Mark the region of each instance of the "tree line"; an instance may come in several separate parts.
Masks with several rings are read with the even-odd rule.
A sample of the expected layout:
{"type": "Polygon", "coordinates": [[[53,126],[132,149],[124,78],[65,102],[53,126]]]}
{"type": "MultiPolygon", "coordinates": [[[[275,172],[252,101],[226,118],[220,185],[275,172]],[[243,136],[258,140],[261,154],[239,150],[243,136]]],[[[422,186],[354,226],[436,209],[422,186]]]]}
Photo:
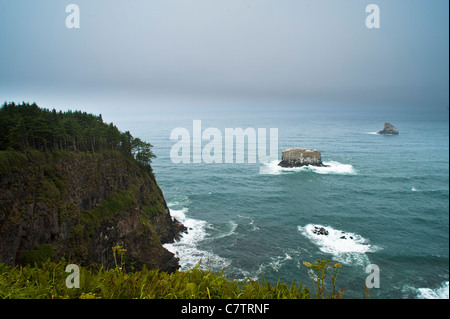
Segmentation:
{"type": "Polygon", "coordinates": [[[112,150],[119,151],[125,155],[134,157],[139,162],[149,165],[152,159],[156,157],[151,150],[152,145],[138,138],[134,138],[129,131],[123,133],[112,123],[108,124],[104,122],[101,115],[95,115],[84,112],[70,110],[65,112],[40,108],[34,103],[30,104],[23,102],[19,104],[5,102],[0,109],[0,150],[12,150],[27,151],[33,149],[45,152],[56,150],[66,150],[90,153],[100,152],[104,150],[112,150]]]}

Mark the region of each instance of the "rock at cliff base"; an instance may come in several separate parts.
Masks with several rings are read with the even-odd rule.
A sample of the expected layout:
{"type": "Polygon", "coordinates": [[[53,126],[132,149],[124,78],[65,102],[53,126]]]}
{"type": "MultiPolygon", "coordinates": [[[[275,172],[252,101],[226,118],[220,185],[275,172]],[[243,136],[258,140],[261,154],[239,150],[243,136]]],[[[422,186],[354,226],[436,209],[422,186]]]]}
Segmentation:
{"type": "Polygon", "coordinates": [[[385,123],[384,125],[384,129],[378,132],[378,134],[393,135],[398,135],[399,133],[399,131],[393,125],[389,123],[385,123]]]}
{"type": "Polygon", "coordinates": [[[292,148],[282,151],[282,161],[277,165],[288,168],[291,167],[300,167],[310,165],[314,166],[325,167],[321,160],[321,155],[320,151],[303,148],[295,147],[297,148],[292,148]]]}

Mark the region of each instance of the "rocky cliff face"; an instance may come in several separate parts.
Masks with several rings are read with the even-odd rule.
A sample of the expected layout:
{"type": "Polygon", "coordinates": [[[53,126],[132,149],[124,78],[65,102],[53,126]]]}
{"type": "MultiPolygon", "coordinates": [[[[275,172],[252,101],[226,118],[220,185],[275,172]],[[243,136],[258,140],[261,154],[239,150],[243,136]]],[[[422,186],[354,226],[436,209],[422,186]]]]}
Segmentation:
{"type": "Polygon", "coordinates": [[[321,154],[319,151],[302,148],[292,148],[282,151],[282,160],[279,164],[279,166],[284,167],[299,167],[308,165],[317,166],[325,166],[321,160],[321,154]]]}
{"type": "Polygon", "coordinates": [[[96,263],[108,267],[115,267],[112,247],[119,245],[127,249],[125,264],[140,269],[144,264],[149,268],[156,268],[166,271],[175,271],[178,267],[178,259],[162,247],[163,243],[172,242],[185,227],[171,218],[161,190],[158,186],[150,168],[139,164],[134,160],[114,151],[91,154],[63,151],[44,153],[35,151],[27,154],[3,151],[0,156],[0,262],[12,265],[27,262],[45,244],[47,253],[58,258],[63,257],[82,264],[96,263]]]}

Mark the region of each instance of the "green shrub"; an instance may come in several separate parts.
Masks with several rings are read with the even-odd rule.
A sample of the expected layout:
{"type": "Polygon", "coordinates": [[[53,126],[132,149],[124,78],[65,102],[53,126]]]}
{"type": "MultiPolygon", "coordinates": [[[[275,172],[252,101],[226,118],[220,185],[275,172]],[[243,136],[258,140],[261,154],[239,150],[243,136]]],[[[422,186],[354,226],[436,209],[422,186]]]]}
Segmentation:
{"type": "Polygon", "coordinates": [[[22,256],[23,260],[23,264],[28,265],[40,265],[47,261],[48,259],[52,259],[54,257],[54,253],[51,245],[47,244],[43,244],[38,246],[34,249],[32,250],[26,250],[24,251],[22,256]]]}
{"type": "Polygon", "coordinates": [[[256,281],[252,280],[238,281],[225,277],[222,272],[218,273],[200,269],[198,265],[189,271],[177,271],[170,274],[156,270],[150,270],[145,267],[140,271],[127,273],[118,268],[114,269],[107,269],[101,268],[97,270],[85,268],[80,268],[80,288],[67,288],[65,282],[68,275],[65,271],[67,264],[63,261],[56,263],[49,260],[37,266],[17,266],[12,268],[8,266],[0,264],[0,298],[51,299],[76,298],[89,299],[97,298],[110,299],[116,298],[125,299],[193,299],[241,299],[310,298],[309,289],[301,284],[297,286],[295,282],[290,285],[279,282],[274,286],[265,280],[256,281]]]}

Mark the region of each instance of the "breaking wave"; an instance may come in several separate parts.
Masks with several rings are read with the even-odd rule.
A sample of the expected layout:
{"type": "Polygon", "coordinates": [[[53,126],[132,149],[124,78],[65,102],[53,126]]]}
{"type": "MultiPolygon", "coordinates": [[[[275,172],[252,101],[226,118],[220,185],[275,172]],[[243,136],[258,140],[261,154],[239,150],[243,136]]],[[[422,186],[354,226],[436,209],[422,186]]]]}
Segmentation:
{"type": "MultiPolygon", "coordinates": [[[[219,270],[229,265],[230,261],[206,250],[199,249],[199,244],[203,242],[207,237],[207,223],[208,222],[187,217],[188,208],[177,209],[170,209],[170,213],[172,217],[180,222],[187,228],[187,232],[182,234],[181,235],[179,240],[173,243],[168,243],[163,245],[164,248],[173,253],[179,258],[180,270],[187,270],[193,268],[201,261],[200,267],[205,266],[211,269],[219,270]]],[[[169,208],[172,206],[168,203],[169,208]]]]}
{"type": "Polygon", "coordinates": [[[378,251],[380,247],[372,246],[368,240],[357,234],[334,229],[332,227],[315,224],[309,224],[303,227],[298,225],[299,232],[313,243],[317,245],[322,252],[333,255],[333,259],[334,259],[344,264],[356,264],[364,266],[370,263],[366,254],[366,253],[378,251]]]}
{"type": "Polygon", "coordinates": [[[308,166],[297,167],[289,168],[285,168],[278,166],[279,162],[278,160],[268,163],[264,163],[260,168],[260,174],[265,175],[277,175],[285,173],[294,172],[307,172],[307,171],[319,174],[324,174],[347,175],[355,175],[358,173],[353,166],[349,164],[343,164],[336,161],[324,162],[322,163],[328,167],[320,167],[308,165],[308,166]]]}
{"type": "Polygon", "coordinates": [[[428,288],[418,288],[417,291],[417,298],[420,299],[449,299],[449,281],[445,281],[438,287],[434,289],[428,288]]]}

